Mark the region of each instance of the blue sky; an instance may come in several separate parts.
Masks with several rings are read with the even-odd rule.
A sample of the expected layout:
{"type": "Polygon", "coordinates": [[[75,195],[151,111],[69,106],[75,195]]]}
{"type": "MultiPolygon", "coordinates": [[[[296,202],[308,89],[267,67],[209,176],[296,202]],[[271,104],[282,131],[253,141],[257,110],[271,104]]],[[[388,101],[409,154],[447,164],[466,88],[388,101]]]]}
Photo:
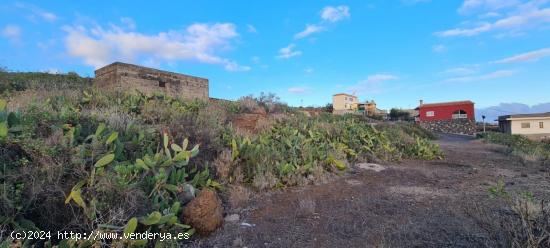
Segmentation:
{"type": "Polygon", "coordinates": [[[323,105],[331,101],[331,95],[340,92],[355,93],[362,100],[374,100],[383,108],[399,107],[406,108],[415,107],[420,99],[429,102],[460,100],[473,100],[478,108],[513,102],[533,105],[550,101],[550,3],[546,0],[463,0],[325,1],[158,1],[153,4],[142,1],[4,1],[0,5],[0,65],[16,71],[77,72],[82,75],[93,76],[94,69],[115,61],[135,63],[210,79],[210,95],[217,98],[236,99],[243,95],[274,92],[291,105],[323,105]]]}

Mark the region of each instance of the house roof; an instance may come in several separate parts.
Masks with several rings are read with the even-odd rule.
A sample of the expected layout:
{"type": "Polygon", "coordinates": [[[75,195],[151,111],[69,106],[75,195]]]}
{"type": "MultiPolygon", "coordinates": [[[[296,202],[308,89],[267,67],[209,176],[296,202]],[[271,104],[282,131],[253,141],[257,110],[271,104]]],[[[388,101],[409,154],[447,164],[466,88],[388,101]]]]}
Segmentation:
{"type": "Polygon", "coordinates": [[[474,104],[474,102],[467,100],[463,101],[457,101],[449,102],[433,103],[429,103],[423,104],[420,106],[415,109],[419,109],[421,107],[433,107],[448,106],[459,105],[474,104]]]}
{"type": "Polygon", "coordinates": [[[550,112],[545,112],[547,113],[539,113],[523,114],[507,115],[499,116],[498,120],[504,120],[518,118],[531,118],[546,117],[550,117],[550,112]]]}
{"type": "Polygon", "coordinates": [[[342,93],[338,93],[333,95],[334,96],[343,95],[347,96],[356,97],[356,96],[350,94],[342,93]]]}

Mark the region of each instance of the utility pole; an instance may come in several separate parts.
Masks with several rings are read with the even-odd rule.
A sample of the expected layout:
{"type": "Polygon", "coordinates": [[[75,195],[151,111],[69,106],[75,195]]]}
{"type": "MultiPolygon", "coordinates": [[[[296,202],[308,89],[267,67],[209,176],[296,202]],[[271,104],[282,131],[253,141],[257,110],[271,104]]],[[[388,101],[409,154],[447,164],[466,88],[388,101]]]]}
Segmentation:
{"type": "Polygon", "coordinates": [[[486,131],[485,120],[486,116],[484,115],[482,115],[483,123],[483,131],[484,135],[486,131]]]}

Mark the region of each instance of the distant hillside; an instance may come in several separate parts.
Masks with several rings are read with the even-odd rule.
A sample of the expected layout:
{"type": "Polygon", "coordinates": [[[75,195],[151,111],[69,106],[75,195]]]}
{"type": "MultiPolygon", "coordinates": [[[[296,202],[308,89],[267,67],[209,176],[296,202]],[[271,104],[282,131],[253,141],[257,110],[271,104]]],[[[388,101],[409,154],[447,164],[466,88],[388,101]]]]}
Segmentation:
{"type": "Polygon", "coordinates": [[[550,102],[547,103],[543,103],[531,106],[525,104],[519,103],[502,103],[497,106],[493,106],[485,108],[476,109],[476,120],[481,122],[482,118],[482,114],[486,116],[486,122],[496,122],[498,116],[505,115],[517,114],[534,113],[539,113],[550,112],[550,102]]]}
{"type": "Polygon", "coordinates": [[[0,70],[0,95],[3,94],[16,91],[23,91],[29,89],[48,89],[50,90],[55,89],[80,88],[88,86],[91,84],[91,78],[84,78],[75,73],[59,74],[53,74],[41,72],[12,72],[0,70]]]}

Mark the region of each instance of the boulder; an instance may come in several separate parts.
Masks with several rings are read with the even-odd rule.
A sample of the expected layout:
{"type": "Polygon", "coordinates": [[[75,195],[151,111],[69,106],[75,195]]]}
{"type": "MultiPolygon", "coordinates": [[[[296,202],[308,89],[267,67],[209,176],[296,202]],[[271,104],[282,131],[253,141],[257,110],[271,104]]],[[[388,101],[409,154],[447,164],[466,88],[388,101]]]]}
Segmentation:
{"type": "Polygon", "coordinates": [[[183,211],[183,222],[190,225],[201,235],[207,235],[214,231],[223,224],[223,210],[222,203],[214,190],[203,188],[197,196],[187,204],[183,211]]]}

